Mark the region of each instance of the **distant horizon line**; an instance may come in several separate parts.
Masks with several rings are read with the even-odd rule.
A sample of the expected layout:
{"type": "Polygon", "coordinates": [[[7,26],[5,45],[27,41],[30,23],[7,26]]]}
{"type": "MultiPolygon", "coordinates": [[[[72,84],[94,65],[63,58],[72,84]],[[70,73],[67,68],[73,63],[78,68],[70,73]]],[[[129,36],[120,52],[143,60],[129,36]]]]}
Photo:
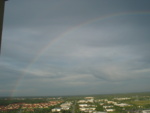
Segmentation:
{"type": "Polygon", "coordinates": [[[42,96],[43,95],[39,96],[41,95],[37,96],[39,95],[31,96],[16,96],[12,97],[8,96],[0,96],[0,98],[48,98],[52,97],[50,98],[54,97],[52,98],[66,97],[70,97],[83,96],[83,97],[86,96],[98,96],[111,95],[120,95],[133,94],[139,94],[150,93],[150,91],[145,91],[143,92],[134,92],[120,93],[111,93],[97,94],[84,94],[70,95],[61,95],[53,96],[55,95],[51,96],[50,95],[48,96],[49,95],[45,96],[44,95],[42,96]]]}

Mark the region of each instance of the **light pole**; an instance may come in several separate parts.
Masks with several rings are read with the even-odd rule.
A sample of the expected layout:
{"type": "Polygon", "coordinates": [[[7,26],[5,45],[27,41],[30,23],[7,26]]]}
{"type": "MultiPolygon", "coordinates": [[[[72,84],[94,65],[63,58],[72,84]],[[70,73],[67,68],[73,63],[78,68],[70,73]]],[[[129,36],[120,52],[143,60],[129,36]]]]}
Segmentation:
{"type": "Polygon", "coordinates": [[[6,0],[0,0],[0,54],[1,52],[2,39],[2,36],[3,24],[4,13],[5,1],[8,1],[6,0]]]}

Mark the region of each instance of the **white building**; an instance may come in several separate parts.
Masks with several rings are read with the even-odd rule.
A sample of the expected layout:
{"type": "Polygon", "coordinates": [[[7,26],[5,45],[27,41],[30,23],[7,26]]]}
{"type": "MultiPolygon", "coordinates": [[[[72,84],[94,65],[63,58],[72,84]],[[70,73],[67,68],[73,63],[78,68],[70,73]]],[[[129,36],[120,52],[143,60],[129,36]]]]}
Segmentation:
{"type": "Polygon", "coordinates": [[[60,105],[62,110],[69,110],[72,104],[71,102],[67,102],[65,103],[64,103],[60,105]]]}
{"type": "Polygon", "coordinates": [[[107,101],[108,104],[117,104],[117,102],[111,101],[107,101]]]}
{"type": "Polygon", "coordinates": [[[93,103],[94,101],[94,99],[88,99],[87,102],[93,103]]]}
{"type": "Polygon", "coordinates": [[[116,100],[128,100],[132,98],[124,97],[126,98],[113,98],[116,100]]]}
{"type": "Polygon", "coordinates": [[[86,104],[79,104],[79,107],[88,107],[90,105],[86,104]]]}
{"type": "Polygon", "coordinates": [[[85,97],[85,99],[90,100],[90,99],[94,99],[94,97],[85,97]]]}
{"type": "Polygon", "coordinates": [[[92,112],[95,113],[106,113],[108,112],[97,111],[92,112]]]}
{"type": "Polygon", "coordinates": [[[116,110],[113,109],[104,109],[108,112],[112,112],[116,110]]]}
{"type": "Polygon", "coordinates": [[[63,107],[60,109],[65,110],[69,110],[71,108],[69,107],[65,106],[67,107],[63,107]]]}
{"type": "Polygon", "coordinates": [[[87,100],[79,100],[78,103],[87,103],[87,100]]]}
{"type": "Polygon", "coordinates": [[[130,105],[125,103],[121,103],[119,104],[114,104],[117,106],[121,107],[130,106],[130,105]]]}
{"type": "Polygon", "coordinates": [[[93,111],[97,108],[89,107],[87,108],[79,108],[81,112],[82,111],[93,111]]]}
{"type": "Polygon", "coordinates": [[[60,112],[61,110],[61,108],[54,108],[53,107],[52,112],[60,112]]]}
{"type": "Polygon", "coordinates": [[[143,110],[142,113],[150,113],[150,110],[143,110]]]}

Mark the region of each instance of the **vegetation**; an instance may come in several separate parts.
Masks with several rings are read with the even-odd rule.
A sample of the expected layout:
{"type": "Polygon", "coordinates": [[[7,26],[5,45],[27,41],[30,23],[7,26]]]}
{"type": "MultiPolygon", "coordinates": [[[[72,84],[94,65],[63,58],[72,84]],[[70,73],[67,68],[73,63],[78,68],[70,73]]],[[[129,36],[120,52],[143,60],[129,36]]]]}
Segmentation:
{"type": "Polygon", "coordinates": [[[129,103],[134,104],[138,106],[141,106],[150,104],[150,100],[146,100],[144,101],[132,101],[129,103]]]}
{"type": "Polygon", "coordinates": [[[104,110],[103,106],[102,106],[97,103],[96,105],[97,107],[96,106],[96,111],[104,111],[104,110]]]}
{"type": "MultiPolygon", "coordinates": [[[[150,93],[139,93],[135,94],[122,94],[104,95],[95,95],[91,96],[91,95],[89,96],[94,97],[94,101],[93,103],[89,102],[85,103],[92,106],[96,108],[95,111],[106,111],[106,107],[105,109],[104,106],[113,106],[113,107],[109,109],[113,109],[116,110],[110,113],[125,113],[129,112],[130,113],[134,112],[138,112],[141,110],[146,109],[150,109],[150,93]],[[116,104],[125,103],[131,106],[128,106],[120,107],[112,103],[108,103],[107,101],[110,101],[118,103],[116,104]],[[127,99],[119,99],[122,98],[126,98],[127,96],[127,99]]],[[[30,108],[22,109],[22,107],[21,107],[23,103],[29,104],[42,103],[47,103],[50,101],[56,101],[63,100],[63,102],[71,102],[72,104],[72,105],[69,110],[61,110],[61,113],[72,113],[70,112],[77,113],[83,113],[83,111],[80,111],[78,101],[80,100],[84,100],[85,98],[85,96],[65,96],[67,97],[55,98],[51,98],[47,97],[43,98],[6,98],[0,98],[0,107],[11,106],[11,104],[19,104],[20,106],[19,108],[10,110],[9,109],[5,110],[0,109],[0,113],[52,113],[52,109],[56,107],[60,107],[61,103],[54,106],[50,106],[47,108],[30,108]]],[[[53,113],[55,113],[54,111],[53,113]]],[[[58,113],[57,111],[56,113],[58,113]]]]}
{"type": "Polygon", "coordinates": [[[5,106],[10,104],[19,103],[30,103],[31,104],[36,103],[40,103],[47,102],[47,100],[45,99],[26,99],[22,100],[10,99],[4,100],[6,99],[0,99],[0,105],[5,105],[5,106]]]}

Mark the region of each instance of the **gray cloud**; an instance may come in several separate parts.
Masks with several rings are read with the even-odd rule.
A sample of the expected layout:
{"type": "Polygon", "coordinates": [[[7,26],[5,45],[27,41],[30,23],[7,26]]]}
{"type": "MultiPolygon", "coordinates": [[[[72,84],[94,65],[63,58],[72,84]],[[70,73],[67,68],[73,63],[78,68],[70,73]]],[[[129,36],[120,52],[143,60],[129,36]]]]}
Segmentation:
{"type": "Polygon", "coordinates": [[[127,0],[125,1],[116,0],[112,1],[111,0],[105,1],[99,0],[89,1],[51,1],[47,0],[43,1],[39,0],[9,0],[6,4],[4,23],[4,27],[1,60],[0,68],[1,76],[1,85],[6,87],[0,87],[1,96],[7,95],[18,96],[51,95],[65,95],[88,94],[132,92],[149,91],[149,86],[150,62],[149,58],[150,54],[149,50],[150,46],[149,31],[150,27],[149,23],[150,17],[149,12],[149,1],[145,0],[141,2],[140,0],[134,1],[127,0]],[[115,14],[121,14],[123,15],[109,16],[115,14]]]}

